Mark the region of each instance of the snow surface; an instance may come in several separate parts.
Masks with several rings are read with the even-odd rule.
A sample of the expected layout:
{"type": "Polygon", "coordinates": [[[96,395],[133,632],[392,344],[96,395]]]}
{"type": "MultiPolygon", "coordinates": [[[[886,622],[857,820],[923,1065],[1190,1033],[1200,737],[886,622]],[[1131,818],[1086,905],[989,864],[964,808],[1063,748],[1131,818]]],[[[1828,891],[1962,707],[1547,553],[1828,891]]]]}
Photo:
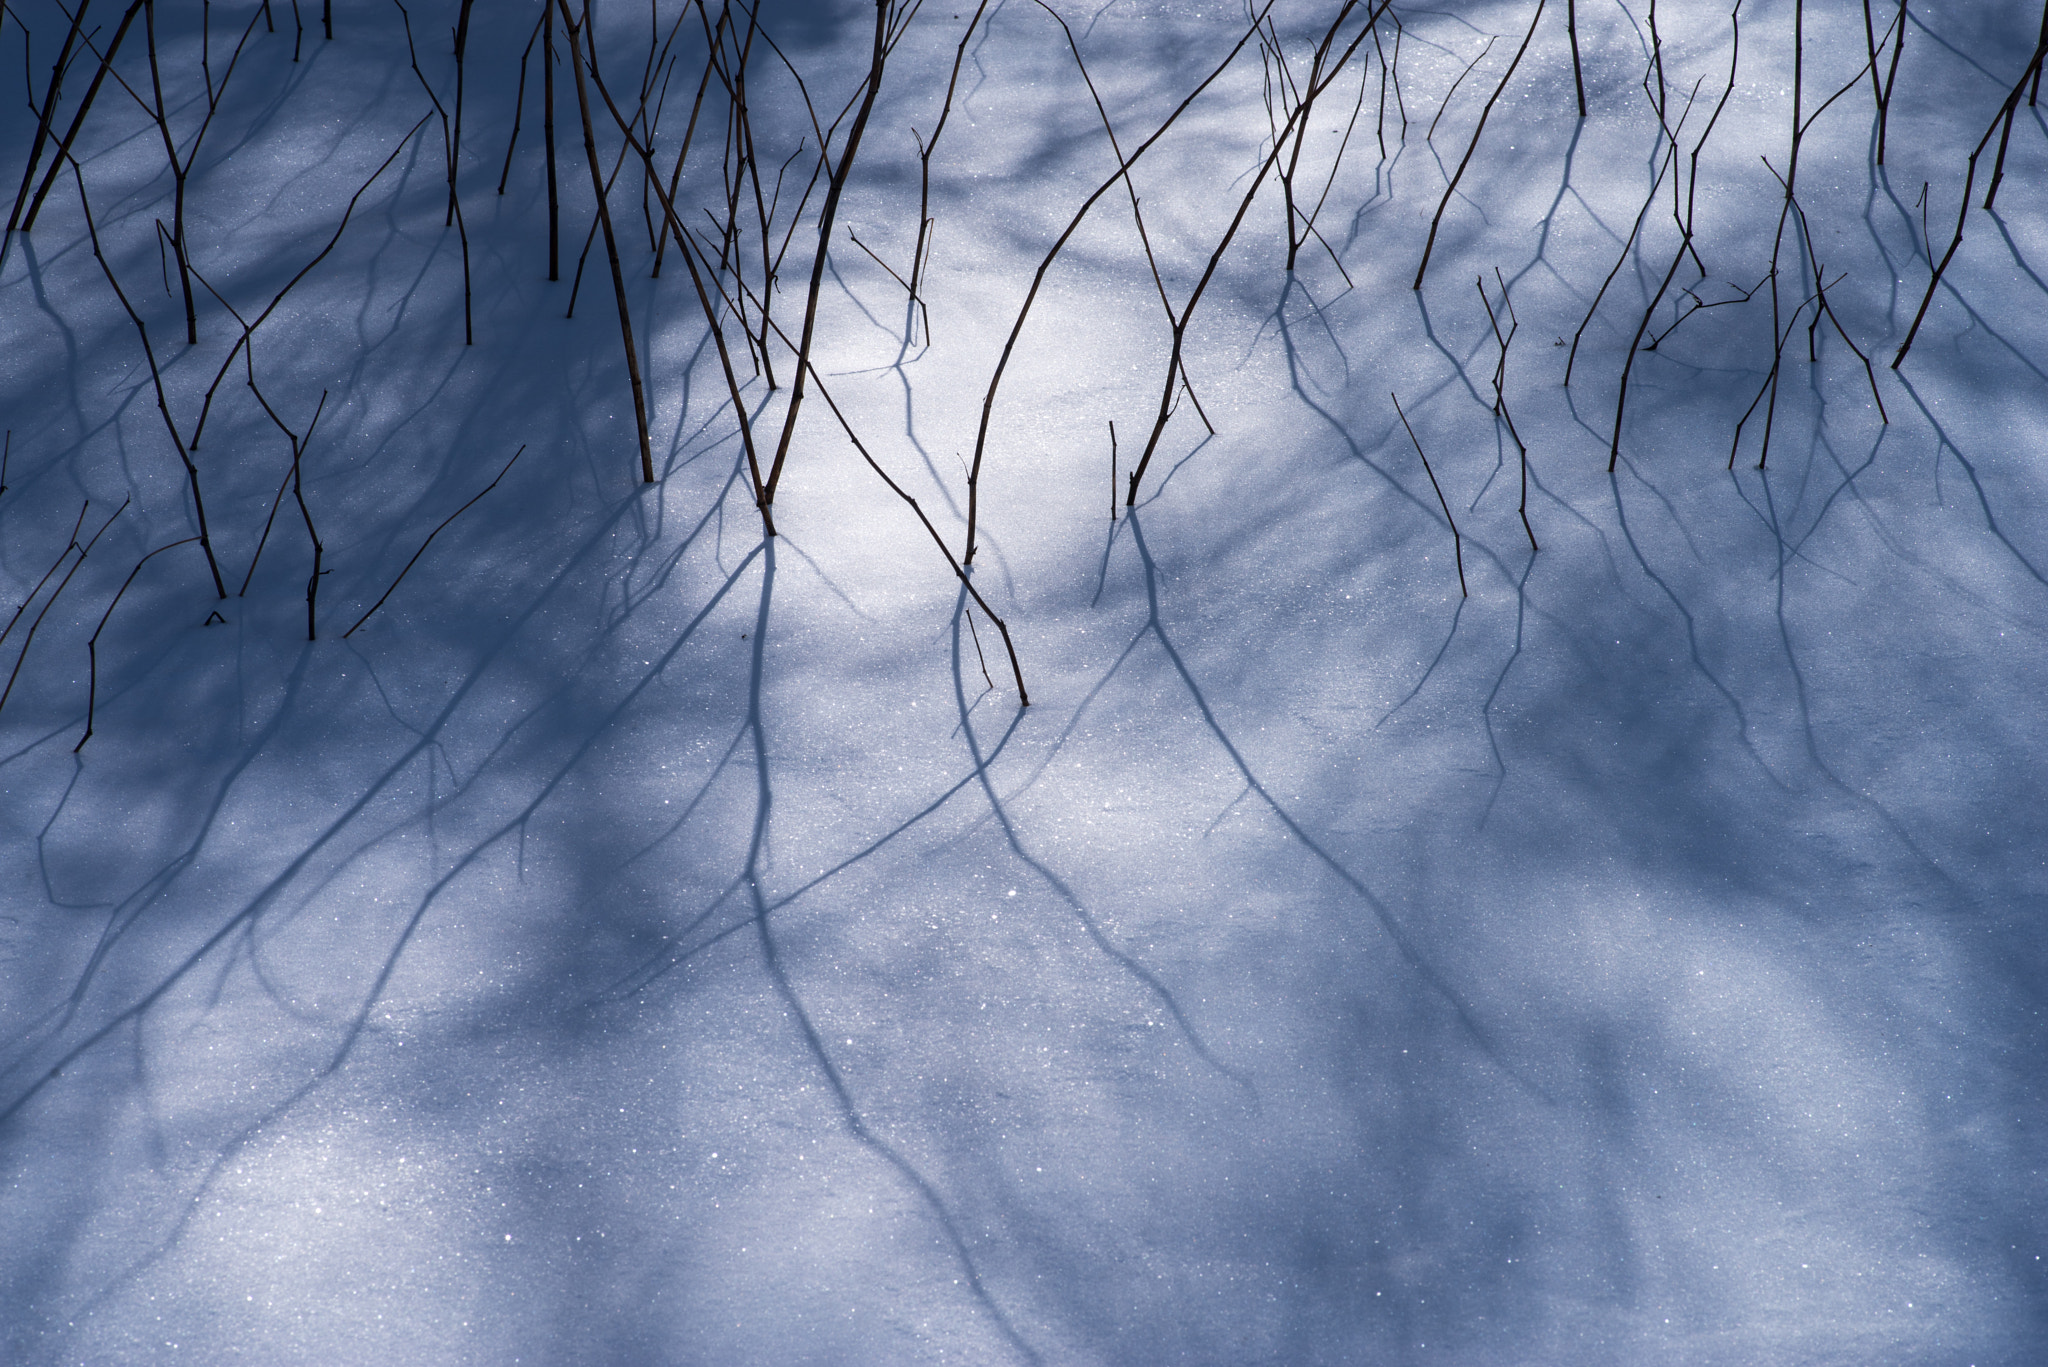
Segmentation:
{"type": "MultiPolygon", "coordinates": [[[[704,318],[674,255],[655,281],[631,165],[615,191],[661,478],[643,486],[602,240],[562,319],[592,200],[567,67],[559,79],[564,280],[547,284],[536,65],[505,195],[494,194],[534,7],[477,8],[467,61],[462,179],[477,345],[463,346],[461,258],[432,122],[369,190],[337,246],[256,335],[255,374],[297,431],[328,395],[301,469],[324,546],[320,640],[303,639],[310,547],[288,492],[245,597],[235,597],[292,451],[238,379],[223,387],[197,455],[230,598],[219,604],[195,547],[151,560],[99,638],[95,735],[83,749],[89,636],[139,556],[196,528],[135,332],[98,270],[68,176],[0,268],[0,407],[11,435],[0,522],[4,596],[33,604],[0,654],[10,670],[82,500],[87,532],[132,498],[31,639],[0,730],[0,1357],[11,1362],[2033,1363],[2048,1359],[2045,762],[2048,124],[2022,102],[1995,215],[1976,211],[1907,361],[1889,370],[1930,274],[1952,231],[1967,157],[2033,50],[2039,16],[2010,2],[1914,5],[1879,172],[1860,5],[1805,6],[1804,110],[1846,84],[1803,141],[1799,192],[1837,316],[1875,364],[1888,424],[1843,341],[1795,319],[1762,471],[1760,410],[1729,445],[1771,362],[1770,291],[1698,315],[1634,365],[1618,470],[1606,473],[1615,391],[1635,328],[1677,246],[1668,181],[1561,385],[1571,339],[1644,203],[1662,144],[1645,92],[1649,12],[1578,5],[1590,116],[1576,119],[1561,5],[1551,4],[1445,215],[1424,289],[1409,288],[1435,208],[1534,6],[1404,7],[1398,109],[1376,143],[1379,60],[1319,225],[1355,287],[1314,243],[1288,276],[1279,196],[1268,182],[1189,329],[1188,370],[1215,434],[1181,406],[1132,512],[1111,522],[1110,420],[1127,474],[1158,402],[1169,334],[1124,198],[1106,195],[1051,271],[994,409],[974,580],[1015,633],[1029,709],[938,550],[811,395],[764,542],[704,318]],[[1531,453],[1527,543],[1514,447],[1493,413],[1495,268],[1515,301],[1506,397],[1531,453]],[[360,632],[341,634],[523,443],[504,482],[448,527],[360,632]],[[1461,598],[1449,526],[1389,395],[1397,392],[1464,538],[1461,598]]],[[[1060,29],[1040,6],[1005,0],[983,18],[934,167],[929,346],[906,344],[904,292],[846,233],[903,270],[916,233],[918,157],[971,9],[925,7],[895,53],[842,207],[818,323],[818,370],[870,449],[960,550],[974,429],[993,362],[1044,251],[1115,163],[1060,29]]],[[[343,2],[331,43],[275,5],[237,66],[187,192],[195,266],[240,311],[257,309],[325,244],[350,196],[430,110],[393,6],[343,2]]],[[[203,293],[197,348],[153,234],[172,190],[152,124],[110,87],[76,148],[108,260],[145,316],[183,431],[239,328],[203,293]]],[[[1700,162],[1697,245],[1718,301],[1768,270],[1792,115],[1794,6],[1745,3],[1736,88],[1700,162]]],[[[1250,48],[1134,173],[1168,293],[1187,297],[1271,136],[1250,48]]],[[[1234,4],[1060,4],[1127,149],[1205,76],[1246,22],[1234,4]]],[[[867,62],[869,8],[789,2],[763,16],[824,107],[850,97],[867,62]]],[[[1728,77],[1728,12],[1667,3],[1657,31],[1687,150],[1728,77]]],[[[185,137],[204,109],[196,7],[159,7],[165,91],[185,137]]],[[[809,126],[778,66],[756,55],[761,155],[789,156],[809,126]]],[[[422,71],[451,106],[453,3],[413,10],[422,71]]],[[[607,77],[637,86],[647,16],[600,9],[607,77]]],[[[1360,86],[1347,76],[1318,110],[1302,179],[1320,181],[1360,86]]],[[[1275,12],[1299,72],[1332,7],[1287,0],[1275,12]]],[[[37,98],[65,20],[31,2],[0,39],[31,29],[37,98]]],[[[704,51],[686,24],[662,128],[680,128],[704,51]]],[[[252,10],[225,4],[206,39],[215,80],[252,10]]],[[[1795,225],[1782,258],[1786,310],[1813,293],[1795,225]]],[[[6,96],[5,165],[25,165],[35,120],[6,96]]],[[[777,309],[798,318],[809,255],[798,232],[777,309]]],[[[714,203],[718,133],[685,189],[714,203]]],[[[788,400],[750,383],[767,443],[788,400]]]]}

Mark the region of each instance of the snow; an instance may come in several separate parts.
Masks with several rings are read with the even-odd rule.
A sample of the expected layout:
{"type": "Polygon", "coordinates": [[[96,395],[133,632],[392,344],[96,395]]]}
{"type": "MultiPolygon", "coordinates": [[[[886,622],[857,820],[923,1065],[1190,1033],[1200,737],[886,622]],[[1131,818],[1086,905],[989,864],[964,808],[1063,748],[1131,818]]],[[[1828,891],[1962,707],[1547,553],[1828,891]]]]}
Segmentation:
{"type": "MultiPolygon", "coordinates": [[[[52,1362],[2032,1363],[2048,1348],[2041,1088],[2048,862],[2041,810],[2048,315],[2039,305],[2048,124],[2022,100],[1995,214],[1976,209],[1907,359],[1889,370],[1929,279],[1954,227],[1966,159],[2034,49],[2039,19],[2004,5],[1913,7],[1879,172],[1860,6],[1805,6],[1804,110],[1846,85],[1802,141],[1799,189],[1831,303],[1879,386],[1829,325],[1789,341],[1763,470],[1761,406],[1729,446],[1771,363],[1771,291],[1699,313],[1634,362],[1616,472],[1606,472],[1621,367],[1676,246],[1668,178],[1563,379],[1571,344],[1657,173],[1647,9],[1578,6],[1589,115],[1577,120],[1561,7],[1550,6],[1445,215],[1422,291],[1409,290],[1431,219],[1534,5],[1402,9],[1401,97],[1377,146],[1378,55],[1319,226],[1292,275],[1270,177],[1188,328],[1187,370],[1215,435],[1183,399],[1131,511],[1120,496],[1157,409],[1170,334],[1122,189],[1104,196],[1047,276],[993,409],[972,581],[1011,629],[1032,701],[915,516],[864,463],[813,388],[764,539],[705,319],[673,247],[657,281],[630,164],[613,192],[660,479],[643,485],[602,235],[562,318],[592,204],[569,68],[557,72],[563,280],[549,284],[536,65],[504,197],[494,194],[533,8],[475,13],[466,62],[462,191],[477,344],[467,348],[440,141],[393,6],[338,4],[334,40],[256,25],[187,188],[194,265],[249,317],[324,247],[355,191],[402,142],[329,254],[254,335],[253,374],[305,446],[302,489],[324,544],[316,642],[304,640],[311,545],[288,486],[244,597],[236,594],[293,454],[234,366],[195,452],[228,599],[191,546],[148,562],[100,635],[91,741],[86,641],[141,555],[198,530],[134,329],[98,268],[69,173],[0,266],[0,411],[12,436],[0,505],[0,597],[31,604],[0,653],[11,670],[73,520],[109,528],[35,631],[0,727],[0,1358],[52,1362]],[[1473,282],[1518,318],[1504,393],[1529,452],[1528,544],[1515,446],[1492,412],[1496,343],[1473,282]],[[451,522],[358,632],[342,635],[523,444],[503,482],[451,522]],[[1418,442],[1456,520],[1469,597],[1418,442]]],[[[930,344],[906,342],[904,290],[847,233],[902,272],[915,241],[919,163],[970,8],[919,11],[894,55],[843,201],[820,304],[816,371],[869,450],[960,554],[982,396],[1035,268],[1114,160],[1059,24],[1010,0],[983,16],[931,174],[930,344]]],[[[153,236],[173,191],[153,122],[110,81],[75,149],[107,259],[145,319],[184,438],[240,329],[202,289],[197,348],[153,236]]],[[[1791,120],[1794,6],[1744,6],[1736,88],[1700,159],[1697,244],[1719,301],[1768,271],[1791,120]]],[[[1166,292],[1185,301],[1271,142],[1254,45],[1133,171],[1166,292]]],[[[1209,72],[1247,22],[1230,4],[1122,0],[1059,9],[1128,153],[1209,72]]],[[[873,11],[825,3],[763,7],[822,111],[855,94],[873,11]]],[[[1657,30],[1684,153],[1728,80],[1728,13],[1667,5],[1657,30]]],[[[205,108],[197,16],[155,15],[173,126],[189,138],[205,108]]],[[[756,52],[756,137],[771,170],[810,129],[781,68],[756,52]]],[[[421,69],[452,113],[454,4],[411,12],[421,69]]],[[[646,16],[600,8],[602,70],[627,90],[647,57],[646,16]]],[[[1357,75],[1320,104],[1299,183],[1321,187],[1357,75]]],[[[704,57],[690,17],[660,126],[673,149],[704,57]]],[[[30,3],[0,45],[29,31],[36,100],[67,21],[30,3]]],[[[1301,76],[1332,7],[1287,3],[1274,15],[1301,76]]],[[[814,194],[775,305],[793,336],[807,283],[814,194]]],[[[679,204],[717,203],[718,126],[700,140],[679,204]]],[[[207,41],[215,81],[252,10],[220,8],[207,41]]],[[[747,385],[765,459],[789,398],[747,385]]],[[[1811,295],[1811,266],[1787,234],[1782,307],[1811,295]]],[[[0,125],[7,166],[26,165],[34,117],[0,125]]],[[[115,68],[147,96],[139,44],[115,68]]]]}

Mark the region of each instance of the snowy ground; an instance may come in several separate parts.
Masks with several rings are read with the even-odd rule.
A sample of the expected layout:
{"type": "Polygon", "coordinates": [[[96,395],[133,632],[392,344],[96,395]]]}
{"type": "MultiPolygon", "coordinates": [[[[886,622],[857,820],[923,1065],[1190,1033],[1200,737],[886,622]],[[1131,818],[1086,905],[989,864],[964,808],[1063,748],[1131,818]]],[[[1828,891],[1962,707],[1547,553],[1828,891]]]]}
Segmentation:
{"type": "MultiPolygon", "coordinates": [[[[1762,406],[1730,440],[1772,364],[1770,266],[1793,110],[1794,6],[1745,4],[1735,88],[1699,162],[1696,246],[1650,328],[1720,299],[1634,361],[1617,471],[1607,474],[1618,376],[1678,243],[1667,179],[1563,379],[1574,333],[1620,254],[1661,159],[1647,10],[1577,6],[1589,116],[1577,119],[1561,0],[1550,3],[1445,214],[1422,291],[1409,289],[1437,206],[1535,6],[1405,7],[1381,155],[1375,46],[1318,108],[1299,181],[1319,188],[1360,90],[1363,113],[1294,276],[1270,178],[1188,329],[1187,371],[1215,432],[1183,401],[1131,510],[1111,521],[1110,420],[1126,478],[1158,404],[1170,336],[1122,189],[1104,197],[1050,272],[993,410],[973,579],[1015,636],[1031,706],[937,548],[811,393],[765,541],[704,315],[674,254],[654,281],[635,164],[614,192],[660,479],[644,485],[602,238],[562,319],[593,200],[568,66],[557,73],[564,279],[548,284],[536,61],[504,196],[494,194],[535,6],[478,12],[468,41],[462,185],[477,343],[467,348],[439,132],[393,5],[302,3],[303,45],[256,22],[187,187],[193,265],[246,317],[311,260],[392,149],[337,245],[255,335],[254,375],[305,446],[302,492],[323,541],[318,641],[304,640],[311,547],[290,490],[238,597],[293,450],[237,377],[221,388],[196,455],[228,600],[192,545],[149,561],[98,637],[94,737],[85,745],[89,637],[142,554],[197,530],[136,332],[95,261],[69,171],[0,267],[0,587],[25,610],[0,655],[18,675],[0,720],[0,1357],[11,1362],[2004,1363],[2048,1356],[2047,839],[2043,816],[2048,390],[2048,123],[2021,100],[1994,215],[1976,209],[1906,361],[1889,370],[1953,229],[1968,156],[2032,54],[2041,17],[2013,3],[1914,5],[1879,172],[1862,6],[1806,6],[1801,108],[1850,86],[1806,133],[1779,284],[1789,340],[1761,471],[1762,406]],[[1530,456],[1525,535],[1516,447],[1496,417],[1480,277],[1516,310],[1505,395],[1530,456]],[[1828,322],[1808,359],[1812,259],[1883,396],[1828,322]],[[448,526],[360,632],[342,634],[523,443],[504,482],[448,526]],[[81,501],[83,540],[132,499],[49,608],[81,501]],[[1391,395],[1397,393],[1462,535],[1462,597],[1452,532],[1391,395]]],[[[818,316],[817,370],[868,447],[960,552],[976,425],[994,361],[1045,250],[1116,164],[1061,29],[1041,6],[1006,0],[981,16],[931,174],[930,345],[905,343],[905,292],[847,233],[902,272],[916,237],[919,159],[971,8],[924,9],[896,48],[844,198],[818,316]]],[[[173,190],[154,123],[111,80],[75,148],[106,257],[145,320],[184,437],[241,328],[202,290],[196,348],[155,230],[173,190]]],[[[1166,291],[1185,300],[1271,143],[1254,43],[1133,172],[1166,291]]],[[[1211,71],[1248,22],[1231,4],[1061,4],[1126,153],[1211,71]]],[[[1655,16],[1672,119],[1688,154],[1729,77],[1728,12],[1673,3],[1655,16]]],[[[764,5],[767,29],[835,111],[868,63],[870,8],[764,5]]],[[[172,125],[188,140],[206,106],[195,7],[155,16],[172,125]]],[[[773,168],[809,128],[773,58],[756,54],[760,156],[773,168]]],[[[421,69],[453,113],[452,3],[412,13],[421,69]]],[[[638,89],[647,16],[599,10],[606,77],[638,89]]],[[[1300,74],[1335,7],[1287,2],[1275,16],[1300,74]]],[[[691,12],[661,127],[680,128],[705,57],[691,12]]],[[[66,20],[26,6],[38,101],[66,20]]],[[[206,42],[214,82],[252,11],[223,5],[206,42]]],[[[799,230],[776,308],[794,330],[811,259],[799,230]]],[[[4,165],[26,166],[36,121],[8,93],[4,165]]],[[[749,381],[767,449],[788,398],[749,381]]],[[[716,204],[716,132],[688,200],[716,204]]],[[[114,68],[150,98],[139,36],[114,68]]]]}

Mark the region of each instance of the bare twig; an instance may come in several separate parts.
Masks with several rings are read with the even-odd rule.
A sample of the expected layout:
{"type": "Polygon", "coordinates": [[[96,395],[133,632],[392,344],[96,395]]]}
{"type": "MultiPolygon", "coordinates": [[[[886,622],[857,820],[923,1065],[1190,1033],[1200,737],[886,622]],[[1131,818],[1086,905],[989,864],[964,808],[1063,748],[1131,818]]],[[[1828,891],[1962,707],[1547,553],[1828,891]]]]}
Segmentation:
{"type": "Polygon", "coordinates": [[[1447,187],[1432,220],[1424,252],[1411,288],[1419,291],[1431,256],[1443,214],[1454,196],[1483,134],[1488,119],[1532,41],[1547,0],[1539,0],[1528,31],[1500,82],[1482,110],[1471,141],[1447,187]]]}
{"type": "Polygon", "coordinates": [[[595,34],[589,32],[589,0],[584,3],[584,24],[579,26],[564,0],[554,0],[561,15],[569,46],[569,57],[575,81],[588,165],[614,283],[617,307],[634,408],[643,483],[655,482],[646,406],[624,277],[600,169],[588,97],[584,58],[579,38],[586,38],[594,46],[595,34]]]}
{"type": "Polygon", "coordinates": [[[1469,596],[1462,564],[1462,539],[1443,493],[1423,450],[1399,404],[1397,395],[1392,395],[1398,414],[1420,457],[1454,537],[1454,550],[1461,589],[1461,596],[1469,596]]]}
{"type": "Polygon", "coordinates": [[[4,688],[0,688],[0,707],[4,707],[18,679],[37,631],[51,609],[105,531],[130,503],[125,498],[122,504],[83,546],[77,544],[75,527],[71,543],[67,546],[65,555],[75,548],[78,553],[64,577],[46,600],[27,632],[13,669],[4,688]]]}
{"type": "Polygon", "coordinates": [[[88,643],[89,669],[88,714],[84,731],[74,748],[75,755],[94,734],[96,708],[97,658],[97,643],[115,608],[144,566],[158,554],[182,545],[194,543],[198,537],[186,537],[158,547],[140,558],[109,603],[88,643]]]}
{"type": "Polygon", "coordinates": [[[208,562],[219,599],[226,599],[225,587],[211,545],[197,469],[170,411],[161,376],[144,321],[129,302],[102,251],[79,167],[75,159],[71,163],[95,259],[137,330],[150,371],[158,408],[187,475],[199,531],[199,540],[208,562]]]}
{"type": "Polygon", "coordinates": [[[495,488],[526,448],[523,443],[492,481],[447,517],[433,529],[380,597],[357,620],[343,635],[343,639],[350,637],[382,606],[440,533],[458,517],[495,488]]]}

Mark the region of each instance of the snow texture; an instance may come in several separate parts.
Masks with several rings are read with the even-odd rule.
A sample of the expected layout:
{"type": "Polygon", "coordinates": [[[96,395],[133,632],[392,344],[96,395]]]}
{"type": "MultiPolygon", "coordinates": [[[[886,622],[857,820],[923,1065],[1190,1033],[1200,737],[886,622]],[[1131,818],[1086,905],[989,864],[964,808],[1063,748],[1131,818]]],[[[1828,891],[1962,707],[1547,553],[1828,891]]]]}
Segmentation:
{"type": "MultiPolygon", "coordinates": [[[[561,11],[553,25],[562,279],[548,282],[538,4],[475,8],[462,67],[459,227],[447,223],[458,3],[337,5],[157,5],[157,79],[181,157],[218,99],[183,195],[199,344],[186,344],[173,200],[139,16],[37,220],[0,262],[0,570],[10,686],[0,717],[0,1360],[38,1363],[877,1363],[2026,1364],[2048,1359],[2047,939],[2048,571],[2048,125],[2024,91],[1975,166],[1965,230],[1903,363],[1891,368],[1955,228],[1970,158],[2035,52],[2040,15],[1992,0],[1872,5],[1757,0],[1717,5],[1576,4],[1587,113],[1578,118],[1564,0],[1524,3],[1395,6],[1311,109],[1294,194],[1320,214],[1291,274],[1282,186],[1260,172],[1339,0],[1290,0],[1083,220],[1048,272],[992,405],[970,579],[1016,641],[1026,708],[993,623],[811,386],[764,535],[719,357],[675,243],[652,275],[662,210],[594,88],[590,94],[645,386],[655,482],[645,484],[603,233],[567,302],[595,205],[561,11]],[[1259,191],[1185,329],[1187,379],[1131,507],[1123,495],[1158,411],[1178,309],[1255,181],[1259,191]],[[95,257],[80,188],[109,267],[141,318],[204,494],[224,602],[196,542],[196,509],[137,334],[95,257]],[[1878,167],[1876,97],[1902,12],[1905,32],[1878,167]],[[242,326],[318,256],[236,357],[242,326]],[[1783,193],[1798,109],[1797,213],[1783,193]]],[[[815,318],[817,382],[958,558],[984,395],[1037,267],[1091,192],[1157,127],[1247,31],[1243,7],[1199,0],[1061,3],[999,3],[919,8],[900,33],[839,203],[815,318]],[[930,261],[911,309],[922,142],[930,145],[930,261]]],[[[862,93],[875,11],[847,0],[768,2],[748,71],[754,154],[789,248],[774,289],[773,391],[729,312],[721,319],[765,468],[783,426],[826,181],[802,198],[822,124],[862,93]]],[[[707,58],[698,10],[597,8],[599,73],[622,101],[666,83],[654,152],[671,167],[707,58]]],[[[3,163],[26,168],[66,15],[37,0],[7,9],[3,163]]],[[[714,78],[675,202],[716,256],[731,108],[714,78]]],[[[70,66],[50,138],[61,137],[100,59],[70,66]]],[[[757,290],[761,244],[748,181],[736,251],[757,290]]],[[[97,0],[84,25],[102,52],[126,10],[97,0]]]]}

